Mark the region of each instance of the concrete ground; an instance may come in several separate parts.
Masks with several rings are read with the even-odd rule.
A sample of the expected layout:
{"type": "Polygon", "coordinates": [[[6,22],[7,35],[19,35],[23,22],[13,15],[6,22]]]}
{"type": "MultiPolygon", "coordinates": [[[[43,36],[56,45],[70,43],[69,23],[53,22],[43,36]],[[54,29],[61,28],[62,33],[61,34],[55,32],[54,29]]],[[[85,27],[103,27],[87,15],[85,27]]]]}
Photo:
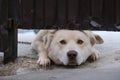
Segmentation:
{"type": "Polygon", "coordinates": [[[26,74],[11,76],[4,77],[0,77],[0,80],[120,80],[120,68],[116,68],[112,69],[59,69],[51,70],[41,71],[31,72],[26,74]]]}
{"type": "MultiPolygon", "coordinates": [[[[23,61],[17,62],[19,63],[18,66],[21,66],[21,63],[23,63],[25,67],[20,67],[16,69],[15,67],[16,74],[12,75],[4,76],[0,76],[0,80],[120,80],[120,37],[120,32],[104,32],[106,31],[100,32],[98,31],[94,33],[96,33],[100,35],[104,40],[104,44],[100,45],[97,45],[95,46],[101,53],[100,57],[101,56],[100,60],[97,61],[92,63],[88,63],[81,65],[78,67],[70,68],[63,66],[54,66],[53,64],[53,67],[49,69],[43,69],[41,68],[37,70],[33,70],[33,69],[37,69],[36,64],[35,66],[36,58],[35,60],[27,59],[24,63],[24,58],[23,61]],[[26,66],[29,67],[31,68],[26,68],[26,66]],[[35,61],[33,62],[32,62],[33,60],[35,61]],[[32,69],[31,67],[32,65],[32,69]]],[[[19,57],[24,56],[32,58],[36,56],[32,54],[30,49],[30,45],[20,44],[18,46],[18,55],[19,57]]],[[[33,39],[35,35],[36,34],[31,33],[22,33],[18,35],[18,40],[21,41],[27,41],[31,42],[33,39]]],[[[1,70],[1,64],[0,67],[0,71],[10,70],[8,69],[10,68],[3,66],[3,68],[7,68],[5,70],[1,70]]],[[[10,69],[14,70],[14,68],[12,68],[10,69]]],[[[10,64],[13,65],[15,64],[10,64]]],[[[16,65],[15,66],[16,68],[16,65]]]]}

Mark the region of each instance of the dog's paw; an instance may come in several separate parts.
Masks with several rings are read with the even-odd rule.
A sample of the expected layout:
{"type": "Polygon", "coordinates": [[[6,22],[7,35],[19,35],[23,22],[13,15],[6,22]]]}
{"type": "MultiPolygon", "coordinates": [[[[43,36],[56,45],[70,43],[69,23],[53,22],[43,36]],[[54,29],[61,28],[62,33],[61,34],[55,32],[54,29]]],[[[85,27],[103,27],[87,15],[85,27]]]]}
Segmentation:
{"type": "Polygon", "coordinates": [[[42,58],[40,57],[37,62],[38,65],[45,67],[50,65],[50,59],[48,58],[42,58]]]}
{"type": "Polygon", "coordinates": [[[92,62],[96,61],[99,57],[99,54],[95,53],[91,54],[88,58],[87,61],[92,62]]]}

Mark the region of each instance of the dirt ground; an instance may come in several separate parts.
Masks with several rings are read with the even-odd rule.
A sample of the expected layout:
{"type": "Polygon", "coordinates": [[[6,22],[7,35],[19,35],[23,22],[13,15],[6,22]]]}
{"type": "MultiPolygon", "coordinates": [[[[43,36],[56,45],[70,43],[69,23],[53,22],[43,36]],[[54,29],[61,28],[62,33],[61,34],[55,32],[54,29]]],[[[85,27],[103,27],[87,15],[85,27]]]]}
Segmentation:
{"type": "Polygon", "coordinates": [[[19,74],[27,72],[24,70],[27,69],[35,70],[39,69],[38,65],[36,63],[36,59],[32,58],[24,57],[19,57],[15,62],[11,62],[5,65],[1,63],[3,62],[0,63],[0,76],[7,76],[19,74]]]}
{"type": "Polygon", "coordinates": [[[97,66],[96,65],[92,66],[90,65],[94,63],[94,62],[91,63],[86,61],[86,63],[82,64],[79,66],[70,66],[56,65],[53,63],[51,63],[51,65],[46,67],[40,66],[37,64],[36,63],[37,59],[36,58],[24,57],[19,57],[15,62],[11,62],[5,65],[1,62],[0,65],[0,76],[9,76],[22,74],[29,73],[35,71],[51,70],[56,69],[74,69],[72,68],[76,69],[83,68],[81,69],[85,68],[89,68],[87,67],[92,68],[96,68],[97,66]]]}

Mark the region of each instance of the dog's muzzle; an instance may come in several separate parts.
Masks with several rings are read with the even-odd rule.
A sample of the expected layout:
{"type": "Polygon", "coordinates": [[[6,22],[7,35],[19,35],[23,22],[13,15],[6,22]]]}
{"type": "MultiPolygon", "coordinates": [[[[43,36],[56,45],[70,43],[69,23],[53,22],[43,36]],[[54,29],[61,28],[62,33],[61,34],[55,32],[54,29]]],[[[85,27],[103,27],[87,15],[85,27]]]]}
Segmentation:
{"type": "Polygon", "coordinates": [[[77,55],[77,52],[73,50],[71,50],[67,53],[68,59],[68,65],[77,65],[76,59],[77,55]]]}

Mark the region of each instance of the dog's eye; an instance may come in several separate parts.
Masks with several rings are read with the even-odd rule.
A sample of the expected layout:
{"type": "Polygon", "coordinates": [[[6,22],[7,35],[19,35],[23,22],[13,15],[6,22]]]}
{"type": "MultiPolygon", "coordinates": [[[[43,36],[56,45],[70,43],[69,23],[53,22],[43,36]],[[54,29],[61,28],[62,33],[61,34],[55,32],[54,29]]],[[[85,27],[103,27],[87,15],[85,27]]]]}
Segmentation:
{"type": "Polygon", "coordinates": [[[83,42],[83,41],[79,39],[77,42],[77,44],[82,44],[83,42]]]}
{"type": "Polygon", "coordinates": [[[65,40],[61,40],[60,43],[62,44],[66,44],[66,41],[65,40]]]}

